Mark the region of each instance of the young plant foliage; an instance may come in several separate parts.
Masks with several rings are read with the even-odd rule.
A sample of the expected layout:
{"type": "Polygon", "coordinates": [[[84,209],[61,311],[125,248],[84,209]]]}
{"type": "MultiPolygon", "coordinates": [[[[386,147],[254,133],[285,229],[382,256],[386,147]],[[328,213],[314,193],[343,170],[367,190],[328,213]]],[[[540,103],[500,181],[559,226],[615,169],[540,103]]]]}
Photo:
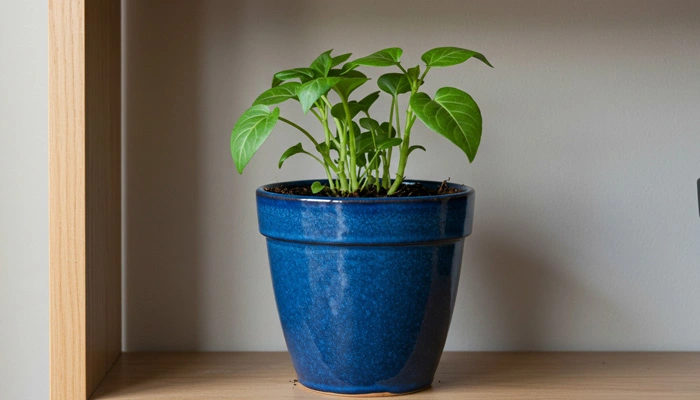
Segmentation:
{"type": "Polygon", "coordinates": [[[360,191],[370,185],[385,189],[390,196],[400,187],[409,155],[417,149],[425,151],[423,146],[411,144],[411,132],[417,119],[426,127],[449,140],[462,150],[471,163],[474,159],[481,141],[482,119],[479,107],[469,94],[457,88],[445,87],[437,89],[433,98],[420,90],[431,68],[454,66],[474,57],[491,67],[490,62],[480,52],[454,47],[440,47],[425,52],[421,58],[425,65],[418,65],[407,69],[400,63],[403,52],[400,48],[389,48],[349,61],[351,53],[332,56],[332,49],[322,53],[307,67],[287,69],[274,74],[271,88],[260,94],[238,120],[231,134],[231,152],[237,171],[241,173],[277,123],[282,121],[306,137],[317,154],[305,150],[301,142],[287,149],[281,156],[278,163],[279,168],[291,157],[298,154],[310,156],[323,166],[328,183],[314,182],[311,186],[311,192],[346,196],[360,191]],[[314,135],[296,123],[281,116],[279,108],[268,108],[291,99],[298,101],[304,114],[311,112],[321,127],[314,135]],[[371,80],[358,67],[396,67],[396,71],[382,74],[376,81],[378,90],[354,99],[356,91],[371,80]],[[380,115],[372,110],[384,92],[389,115],[380,115]],[[402,113],[398,97],[408,93],[408,106],[402,113]],[[396,171],[392,177],[391,166],[396,161],[396,171]]]}
{"type": "Polygon", "coordinates": [[[278,104],[290,99],[296,99],[298,88],[302,85],[297,82],[287,82],[263,92],[253,103],[253,105],[273,105],[278,104]]]}
{"type": "Polygon", "coordinates": [[[309,68],[297,68],[277,72],[279,73],[274,74],[273,79],[272,87],[277,86],[286,81],[296,79],[300,79],[302,82],[311,79],[314,75],[314,71],[309,68]]]}
{"type": "Polygon", "coordinates": [[[331,55],[332,50],[328,50],[320,55],[314,60],[310,66],[311,69],[315,71],[318,77],[327,77],[333,63],[331,55]]]}
{"type": "Polygon", "coordinates": [[[480,142],[482,127],[482,119],[480,111],[476,103],[469,94],[456,88],[444,87],[437,91],[435,97],[431,100],[427,94],[420,92],[413,95],[410,100],[410,106],[419,119],[429,128],[445,137],[464,151],[471,163],[474,159],[480,142]]]}
{"type": "Polygon", "coordinates": [[[464,62],[473,57],[478,59],[487,65],[493,67],[487,59],[480,53],[470,50],[453,47],[439,47],[431,50],[423,54],[421,58],[427,67],[444,67],[456,65],[464,62]]]}
{"type": "Polygon", "coordinates": [[[405,74],[397,73],[390,73],[380,76],[377,82],[378,87],[383,91],[393,96],[397,96],[400,94],[406,93],[411,91],[411,84],[408,78],[405,74]]]}
{"type": "Polygon", "coordinates": [[[385,67],[399,65],[400,63],[400,58],[403,52],[401,48],[388,48],[374,53],[368,56],[357,59],[351,62],[351,64],[359,66],[366,66],[385,67]]]}
{"type": "Polygon", "coordinates": [[[267,138],[275,125],[279,117],[279,108],[275,108],[272,112],[265,105],[254,105],[243,113],[236,124],[232,132],[231,139],[231,153],[239,173],[242,173],[245,167],[258,149],[267,138]]]}
{"type": "Polygon", "coordinates": [[[329,92],[333,86],[344,78],[334,77],[329,78],[325,77],[323,78],[318,78],[307,82],[301,85],[298,90],[297,95],[301,104],[302,109],[305,114],[309,111],[316,101],[329,92]]]}
{"type": "Polygon", "coordinates": [[[295,145],[286,150],[282,155],[278,163],[278,168],[282,169],[281,168],[284,162],[285,161],[290,157],[294,155],[302,153],[307,154],[308,154],[303,148],[302,143],[299,143],[295,145]]]}

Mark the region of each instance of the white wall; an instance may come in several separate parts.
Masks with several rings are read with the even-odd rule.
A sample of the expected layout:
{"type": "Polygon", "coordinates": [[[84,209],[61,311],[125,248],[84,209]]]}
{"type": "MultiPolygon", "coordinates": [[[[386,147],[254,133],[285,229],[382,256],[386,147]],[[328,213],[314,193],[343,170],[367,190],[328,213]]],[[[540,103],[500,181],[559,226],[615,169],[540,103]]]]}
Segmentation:
{"type": "MultiPolygon", "coordinates": [[[[415,129],[414,140],[429,149],[412,157],[408,177],[465,182],[478,190],[474,235],[467,240],[460,291],[447,348],[453,350],[700,350],[700,230],[694,186],[700,171],[700,2],[691,1],[294,1],[224,1],[182,2],[129,0],[125,7],[125,203],[125,348],[129,350],[282,350],[284,345],[271,290],[264,240],[257,231],[253,189],[264,183],[322,176],[322,171],[302,158],[290,159],[281,171],[275,167],[281,151],[304,138],[281,125],[240,177],[229,156],[229,135],[236,119],[279,70],[308,64],[319,53],[330,48],[362,55],[389,46],[404,47],[406,66],[417,62],[422,51],[443,44],[483,51],[497,68],[490,69],[475,61],[460,67],[430,72],[427,91],[450,84],[467,89],[481,105],[485,123],[482,146],[475,162],[469,166],[460,150],[424,128],[415,129]]],[[[283,107],[283,112],[295,119],[301,115],[295,108],[283,107]]]]}
{"type": "Polygon", "coordinates": [[[0,1],[0,399],[44,399],[48,397],[48,208],[47,63],[47,6],[45,1],[9,1],[0,1]]]}

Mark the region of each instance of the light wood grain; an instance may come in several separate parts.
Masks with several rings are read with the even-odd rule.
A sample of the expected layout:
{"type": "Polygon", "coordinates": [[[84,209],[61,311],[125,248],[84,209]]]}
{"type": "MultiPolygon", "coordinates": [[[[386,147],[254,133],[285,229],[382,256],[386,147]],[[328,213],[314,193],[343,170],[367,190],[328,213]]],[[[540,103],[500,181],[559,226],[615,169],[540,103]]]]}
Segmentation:
{"type": "MultiPolygon", "coordinates": [[[[402,398],[414,400],[520,399],[700,399],[700,353],[444,353],[432,388],[402,398]]],[[[335,398],[307,391],[294,382],[296,376],[287,353],[124,353],[107,376],[93,396],[93,400],[117,399],[122,400],[160,399],[181,400],[204,399],[272,400],[335,398]]]]}
{"type": "Polygon", "coordinates": [[[85,355],[85,195],[85,127],[84,24],[83,3],[78,1],[49,0],[49,187],[50,277],[50,391],[52,400],[80,399],[85,397],[85,376],[86,372],[85,355]]]}
{"type": "Polygon", "coordinates": [[[53,400],[85,400],[97,386],[120,353],[121,317],[120,309],[121,243],[120,121],[121,117],[120,72],[120,1],[49,0],[49,147],[50,213],[50,395],[53,400]]]}

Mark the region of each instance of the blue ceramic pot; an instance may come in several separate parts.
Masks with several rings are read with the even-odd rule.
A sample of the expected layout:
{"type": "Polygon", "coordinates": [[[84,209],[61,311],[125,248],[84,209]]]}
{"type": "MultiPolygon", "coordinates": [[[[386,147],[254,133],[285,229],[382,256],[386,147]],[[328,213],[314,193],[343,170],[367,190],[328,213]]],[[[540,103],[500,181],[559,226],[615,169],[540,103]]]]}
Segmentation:
{"type": "MultiPolygon", "coordinates": [[[[268,252],[276,302],[286,342],[300,383],[312,389],[340,394],[405,393],[421,390],[431,385],[447,336],[459,279],[464,238],[471,233],[474,203],[474,190],[466,186],[449,184],[460,189],[461,193],[423,197],[385,198],[325,198],[275,194],[260,188],[256,191],[260,232],[267,237],[268,252]]],[[[265,186],[311,184],[311,180],[265,186]]],[[[424,186],[437,187],[439,182],[420,181],[424,186]]]]}

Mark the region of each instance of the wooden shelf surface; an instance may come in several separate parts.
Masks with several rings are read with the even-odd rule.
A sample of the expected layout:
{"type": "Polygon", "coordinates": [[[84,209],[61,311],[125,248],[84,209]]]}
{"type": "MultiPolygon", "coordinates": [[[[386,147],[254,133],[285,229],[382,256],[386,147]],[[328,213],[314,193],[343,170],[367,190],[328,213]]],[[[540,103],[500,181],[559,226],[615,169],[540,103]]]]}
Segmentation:
{"type": "MultiPolygon", "coordinates": [[[[580,353],[502,353],[480,352],[447,352],[443,356],[432,388],[400,399],[411,400],[516,399],[700,399],[700,353],[618,353],[602,352],[580,353]]],[[[288,353],[264,352],[245,352],[241,353],[124,353],[116,363],[92,396],[91,400],[124,399],[163,399],[176,400],[211,399],[262,400],[340,398],[313,393],[295,383],[295,375],[288,353]]]]}

